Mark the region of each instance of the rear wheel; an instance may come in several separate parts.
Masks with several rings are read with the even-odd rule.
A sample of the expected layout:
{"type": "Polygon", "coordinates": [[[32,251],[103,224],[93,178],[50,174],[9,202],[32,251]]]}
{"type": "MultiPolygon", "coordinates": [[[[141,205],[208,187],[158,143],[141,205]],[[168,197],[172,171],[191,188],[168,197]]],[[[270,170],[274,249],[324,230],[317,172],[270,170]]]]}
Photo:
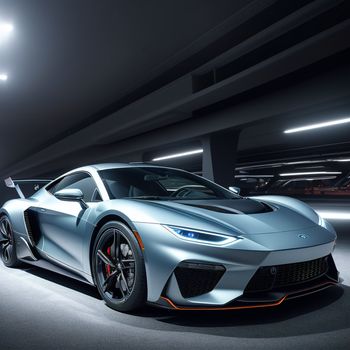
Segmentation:
{"type": "Polygon", "coordinates": [[[15,238],[9,218],[5,215],[0,218],[0,242],[1,258],[5,266],[10,267],[17,267],[21,265],[21,261],[17,259],[16,249],[15,238]]]}
{"type": "Polygon", "coordinates": [[[142,252],[134,235],[128,227],[120,222],[113,221],[104,225],[100,230],[94,245],[92,260],[92,265],[95,282],[100,294],[107,304],[107,305],[116,310],[126,312],[132,311],[140,307],[145,304],[147,291],[145,267],[142,252]]]}

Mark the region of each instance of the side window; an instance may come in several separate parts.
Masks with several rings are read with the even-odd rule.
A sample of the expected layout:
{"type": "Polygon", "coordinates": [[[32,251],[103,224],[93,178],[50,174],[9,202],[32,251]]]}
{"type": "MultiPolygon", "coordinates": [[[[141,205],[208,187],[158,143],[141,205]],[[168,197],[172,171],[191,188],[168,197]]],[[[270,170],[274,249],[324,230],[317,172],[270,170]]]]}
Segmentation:
{"type": "Polygon", "coordinates": [[[52,184],[47,190],[53,194],[58,191],[64,189],[68,189],[72,188],[81,190],[84,196],[84,201],[89,202],[100,201],[101,197],[99,193],[96,185],[94,181],[91,176],[85,173],[77,173],[71,174],[66,176],[57,182],[52,184]]]}

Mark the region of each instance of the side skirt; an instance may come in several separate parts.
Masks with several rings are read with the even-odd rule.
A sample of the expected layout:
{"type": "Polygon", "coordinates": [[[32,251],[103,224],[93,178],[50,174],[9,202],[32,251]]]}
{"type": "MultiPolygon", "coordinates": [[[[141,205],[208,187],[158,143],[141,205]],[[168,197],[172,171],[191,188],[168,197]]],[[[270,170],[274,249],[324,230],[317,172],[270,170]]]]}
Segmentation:
{"type": "Polygon", "coordinates": [[[73,270],[68,266],[61,266],[60,262],[55,262],[53,259],[42,252],[39,249],[32,247],[22,235],[17,234],[16,244],[17,254],[18,259],[28,264],[42,268],[65,276],[92,285],[94,284],[89,281],[89,276],[84,276],[83,273],[80,273],[73,270]]]}
{"type": "Polygon", "coordinates": [[[22,261],[23,261],[31,265],[45,269],[50,271],[79,281],[90,285],[94,285],[92,283],[82,276],[72,271],[67,270],[55,264],[43,259],[40,259],[36,261],[30,261],[22,259],[22,261]]]}

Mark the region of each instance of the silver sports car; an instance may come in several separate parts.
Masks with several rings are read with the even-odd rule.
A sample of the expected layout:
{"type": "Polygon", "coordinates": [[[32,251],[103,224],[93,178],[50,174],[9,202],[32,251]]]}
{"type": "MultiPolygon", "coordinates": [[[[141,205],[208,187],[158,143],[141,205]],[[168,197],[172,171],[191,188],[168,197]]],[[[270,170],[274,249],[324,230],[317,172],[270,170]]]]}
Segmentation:
{"type": "Polygon", "coordinates": [[[6,266],[13,267],[25,262],[79,279],[96,286],[108,306],[120,311],[131,311],[147,303],[179,310],[227,310],[276,306],[286,300],[321,290],[338,282],[338,273],[332,257],[337,235],[332,226],[307,205],[295,199],[281,196],[265,196],[245,198],[201,177],[178,169],[142,164],[100,164],[75,169],[50,182],[26,199],[16,183],[9,178],[5,181],[9,187],[15,187],[22,198],[7,201],[0,211],[0,239],[2,260],[6,266]]]}

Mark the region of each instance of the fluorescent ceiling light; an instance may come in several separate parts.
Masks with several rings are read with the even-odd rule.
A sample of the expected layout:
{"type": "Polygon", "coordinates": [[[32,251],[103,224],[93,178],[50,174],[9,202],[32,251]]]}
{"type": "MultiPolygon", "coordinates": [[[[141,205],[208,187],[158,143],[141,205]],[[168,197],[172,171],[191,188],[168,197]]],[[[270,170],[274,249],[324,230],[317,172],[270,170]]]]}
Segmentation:
{"type": "Polygon", "coordinates": [[[317,163],[324,162],[323,160],[312,160],[308,161],[301,161],[289,162],[283,163],[286,165],[290,165],[305,164],[317,163]]]}
{"type": "Polygon", "coordinates": [[[350,212],[339,212],[327,211],[317,210],[317,212],[322,218],[326,219],[345,220],[350,220],[350,212]]]}
{"type": "Polygon", "coordinates": [[[255,175],[245,174],[247,175],[235,175],[235,178],[271,178],[275,176],[270,174],[268,175],[257,175],[253,174],[255,175]]]}
{"type": "Polygon", "coordinates": [[[341,172],[333,171],[335,172],[329,171],[319,171],[315,172],[300,172],[288,173],[284,173],[278,174],[283,177],[286,176],[297,176],[314,175],[324,175],[322,174],[329,175],[338,175],[343,173],[341,172]]]}
{"type": "Polygon", "coordinates": [[[339,162],[350,162],[350,158],[348,159],[334,159],[334,161],[339,162]]]}
{"type": "Polygon", "coordinates": [[[0,81],[7,81],[8,77],[7,74],[0,74],[0,81]]]}
{"type": "Polygon", "coordinates": [[[267,164],[255,165],[245,166],[237,167],[236,170],[256,169],[266,168],[275,167],[280,167],[283,165],[280,163],[269,163],[267,164]]]}
{"type": "Polygon", "coordinates": [[[326,176],[324,177],[320,177],[304,178],[300,178],[287,180],[286,184],[289,183],[295,182],[308,181],[323,180],[334,179],[337,177],[335,176],[326,176]]]}
{"type": "Polygon", "coordinates": [[[159,161],[163,160],[176,158],[181,157],[183,157],[195,154],[203,153],[203,149],[198,149],[190,151],[179,153],[178,153],[170,155],[159,157],[152,159],[152,161],[159,161]]]}
{"type": "Polygon", "coordinates": [[[314,129],[327,127],[341,124],[350,123],[350,118],[343,118],[345,119],[340,119],[331,121],[314,124],[309,125],[301,127],[294,128],[285,130],[284,133],[292,133],[305,131],[314,129]]]}

